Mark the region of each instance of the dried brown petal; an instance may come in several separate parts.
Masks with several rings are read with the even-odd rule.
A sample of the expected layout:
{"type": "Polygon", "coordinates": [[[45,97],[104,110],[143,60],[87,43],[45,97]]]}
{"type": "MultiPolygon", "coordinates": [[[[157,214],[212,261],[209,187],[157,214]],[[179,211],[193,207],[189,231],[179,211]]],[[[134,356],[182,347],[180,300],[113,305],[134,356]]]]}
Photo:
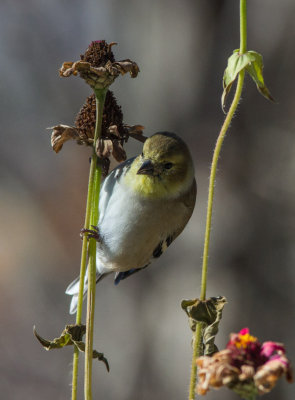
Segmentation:
{"type": "Polygon", "coordinates": [[[128,129],[128,133],[131,134],[142,135],[143,133],[143,129],[144,131],[145,127],[141,125],[129,125],[125,124],[125,127],[128,129]]]}
{"type": "Polygon", "coordinates": [[[96,152],[99,158],[109,158],[112,154],[116,161],[120,162],[125,161],[127,157],[122,145],[118,140],[112,140],[103,138],[99,138],[97,142],[96,147],[96,152]]]}
{"type": "Polygon", "coordinates": [[[143,143],[146,141],[147,137],[143,135],[144,126],[140,125],[135,125],[131,126],[129,125],[125,125],[123,126],[127,129],[128,133],[129,136],[143,143]]]}
{"type": "Polygon", "coordinates": [[[271,360],[266,363],[259,368],[254,377],[254,381],[259,391],[259,394],[264,394],[270,392],[275,385],[277,381],[281,376],[285,374],[288,381],[291,383],[293,379],[292,376],[292,371],[288,361],[285,356],[281,356],[280,358],[271,360]]]}
{"type": "Polygon", "coordinates": [[[124,150],[122,145],[118,140],[114,140],[113,143],[113,157],[114,157],[116,161],[121,162],[125,161],[127,157],[125,150],[124,150]]]}
{"type": "Polygon", "coordinates": [[[79,137],[77,130],[73,127],[65,125],[58,125],[47,129],[53,129],[51,136],[51,144],[53,148],[53,149],[57,154],[61,149],[62,147],[65,142],[71,139],[78,139],[79,137]]]}
{"type": "Polygon", "coordinates": [[[97,141],[96,146],[96,152],[99,158],[109,158],[111,155],[113,151],[113,144],[111,140],[99,138],[97,141]]]}
{"type": "Polygon", "coordinates": [[[252,379],[255,374],[255,368],[253,366],[247,365],[242,365],[240,369],[241,369],[241,373],[239,375],[239,379],[240,381],[244,381],[247,380],[252,379]]]}
{"type": "Polygon", "coordinates": [[[212,357],[204,356],[197,359],[198,371],[198,376],[197,393],[201,395],[206,394],[210,387],[215,388],[219,388],[224,385],[227,385],[237,380],[239,369],[231,365],[230,364],[231,359],[229,350],[224,350],[214,354],[212,357]]]}
{"type": "Polygon", "coordinates": [[[138,74],[140,70],[137,64],[129,59],[128,59],[113,63],[112,67],[118,68],[119,72],[123,75],[129,72],[131,77],[133,78],[137,77],[138,74]]]}
{"type": "Polygon", "coordinates": [[[109,134],[111,134],[118,137],[119,139],[120,135],[120,131],[119,133],[117,125],[112,125],[108,127],[107,132],[109,134]]]}

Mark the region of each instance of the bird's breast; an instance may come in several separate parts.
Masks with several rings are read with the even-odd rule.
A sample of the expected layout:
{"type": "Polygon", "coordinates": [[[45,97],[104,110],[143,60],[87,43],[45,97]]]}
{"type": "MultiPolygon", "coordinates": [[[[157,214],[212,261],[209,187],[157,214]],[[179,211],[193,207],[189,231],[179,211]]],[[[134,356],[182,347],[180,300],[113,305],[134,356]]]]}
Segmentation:
{"type": "Polygon", "coordinates": [[[166,201],[154,199],[144,199],[133,192],[128,187],[124,190],[120,190],[112,194],[103,216],[99,223],[100,233],[103,239],[102,244],[98,244],[97,259],[98,257],[98,264],[102,265],[104,270],[124,271],[134,268],[141,268],[149,262],[154,250],[160,242],[165,239],[179,228],[183,222],[186,209],[183,203],[178,203],[174,201],[166,201]]]}

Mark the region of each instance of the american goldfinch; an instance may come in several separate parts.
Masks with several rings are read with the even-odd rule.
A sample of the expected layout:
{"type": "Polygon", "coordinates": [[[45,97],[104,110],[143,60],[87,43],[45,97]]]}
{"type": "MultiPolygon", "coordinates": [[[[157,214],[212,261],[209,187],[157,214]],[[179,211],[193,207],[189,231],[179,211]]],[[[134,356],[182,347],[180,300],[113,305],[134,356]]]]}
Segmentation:
{"type": "MultiPolygon", "coordinates": [[[[110,273],[115,272],[115,284],[146,267],[155,259],[159,258],[176,237],[181,233],[192,215],[196,198],[196,185],[193,162],[188,148],[182,139],[175,134],[168,132],[158,132],[147,139],[144,144],[142,154],[126,161],[115,168],[104,181],[101,187],[99,203],[99,222],[96,231],[84,230],[84,233],[97,238],[97,282],[110,273]]],[[[69,310],[72,315],[76,312],[79,287],[79,277],[67,287],[66,294],[73,296],[69,310]]],[[[85,276],[84,295],[87,291],[87,272],[85,276]]]]}

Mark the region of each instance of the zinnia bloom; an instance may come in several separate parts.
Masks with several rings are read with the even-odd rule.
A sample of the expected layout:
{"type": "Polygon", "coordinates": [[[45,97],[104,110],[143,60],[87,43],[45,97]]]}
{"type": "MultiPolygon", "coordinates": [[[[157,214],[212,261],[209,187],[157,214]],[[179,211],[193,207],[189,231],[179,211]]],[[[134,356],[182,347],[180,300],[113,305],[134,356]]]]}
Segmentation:
{"type": "Polygon", "coordinates": [[[290,363],[285,354],[285,349],[283,344],[269,341],[261,344],[256,337],[250,335],[249,328],[244,328],[238,333],[231,333],[229,341],[225,349],[216,353],[211,357],[205,356],[197,359],[198,371],[198,378],[197,393],[203,395],[207,393],[210,387],[217,389],[223,386],[227,386],[237,392],[242,398],[249,399],[267,393],[272,390],[278,380],[281,376],[285,375],[288,382],[292,382],[292,372],[290,363]]]}

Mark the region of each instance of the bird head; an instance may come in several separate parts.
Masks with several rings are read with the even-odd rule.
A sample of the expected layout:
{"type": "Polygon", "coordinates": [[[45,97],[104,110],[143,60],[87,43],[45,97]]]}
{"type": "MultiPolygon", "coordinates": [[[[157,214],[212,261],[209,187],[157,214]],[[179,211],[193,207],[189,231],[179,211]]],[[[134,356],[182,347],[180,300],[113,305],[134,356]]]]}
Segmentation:
{"type": "Polygon", "coordinates": [[[174,133],[166,132],[158,132],[147,139],[144,145],[142,153],[135,159],[131,169],[129,178],[132,178],[132,185],[134,190],[141,193],[146,196],[158,198],[165,197],[176,197],[188,190],[192,184],[194,177],[194,170],[191,156],[187,146],[183,140],[174,133]]]}

